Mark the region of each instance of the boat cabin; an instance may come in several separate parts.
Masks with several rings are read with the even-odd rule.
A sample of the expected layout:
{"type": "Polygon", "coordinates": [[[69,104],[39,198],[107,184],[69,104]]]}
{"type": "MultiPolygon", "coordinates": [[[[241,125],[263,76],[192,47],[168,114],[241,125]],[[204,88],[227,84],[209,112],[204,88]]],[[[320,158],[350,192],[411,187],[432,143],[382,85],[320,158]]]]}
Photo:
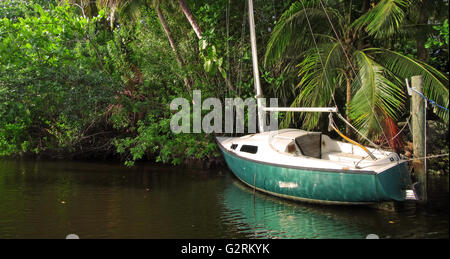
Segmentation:
{"type": "MultiPolygon", "coordinates": [[[[322,161],[326,161],[341,162],[349,166],[354,167],[356,163],[363,165],[369,163],[375,163],[362,148],[355,145],[334,140],[320,132],[312,132],[295,129],[284,129],[280,130],[249,135],[234,139],[229,146],[229,150],[238,153],[243,156],[254,159],[265,156],[266,157],[271,156],[271,159],[291,157],[291,159],[295,157],[311,159],[318,159],[322,161]]],[[[379,151],[371,148],[367,148],[378,158],[382,158],[387,156],[379,151]]]]}

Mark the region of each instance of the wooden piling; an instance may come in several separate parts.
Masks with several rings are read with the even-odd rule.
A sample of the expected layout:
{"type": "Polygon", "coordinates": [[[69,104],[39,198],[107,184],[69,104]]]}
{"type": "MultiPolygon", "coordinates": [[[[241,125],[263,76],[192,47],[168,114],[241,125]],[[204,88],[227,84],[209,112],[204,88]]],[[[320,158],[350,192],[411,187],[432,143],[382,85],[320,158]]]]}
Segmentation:
{"type": "MultiPolygon", "coordinates": [[[[413,160],[414,173],[421,186],[420,191],[422,198],[420,202],[425,204],[427,201],[427,180],[426,159],[423,157],[426,157],[426,100],[421,97],[416,91],[412,91],[411,104],[412,126],[413,142],[414,154],[414,158],[424,158],[422,159],[417,159],[413,160]]],[[[413,76],[411,79],[411,87],[417,91],[423,93],[423,76],[413,76]]]]}

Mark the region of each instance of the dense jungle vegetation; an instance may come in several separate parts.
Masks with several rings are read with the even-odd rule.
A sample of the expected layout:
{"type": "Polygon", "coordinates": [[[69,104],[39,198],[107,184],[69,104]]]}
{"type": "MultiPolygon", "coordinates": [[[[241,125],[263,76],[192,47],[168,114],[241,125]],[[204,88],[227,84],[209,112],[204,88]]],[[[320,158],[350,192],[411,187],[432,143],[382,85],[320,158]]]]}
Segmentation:
{"type": "MultiPolygon", "coordinates": [[[[219,155],[213,134],[175,134],[170,131],[170,120],[174,113],[169,108],[170,101],[177,97],[191,98],[193,90],[202,90],[202,98],[253,97],[254,93],[249,37],[247,0],[90,0],[52,1],[38,0],[5,0],[0,2],[0,156],[26,156],[71,159],[119,159],[130,165],[141,159],[176,164],[194,160],[212,164],[219,155]]],[[[409,120],[410,108],[405,79],[415,75],[423,75],[425,82],[424,94],[442,107],[448,107],[448,0],[299,0],[254,0],[258,50],[262,86],[265,97],[277,97],[281,106],[338,106],[340,113],[368,138],[386,148],[408,153],[411,139],[408,128],[403,126],[409,120]]],[[[430,145],[430,153],[448,153],[448,111],[437,106],[429,105],[428,118],[435,136],[430,145]]],[[[297,127],[327,133],[328,119],[325,114],[280,114],[280,127],[297,127]]],[[[342,131],[365,144],[364,139],[339,120],[342,131]]],[[[448,169],[448,157],[439,165],[448,169]]]]}

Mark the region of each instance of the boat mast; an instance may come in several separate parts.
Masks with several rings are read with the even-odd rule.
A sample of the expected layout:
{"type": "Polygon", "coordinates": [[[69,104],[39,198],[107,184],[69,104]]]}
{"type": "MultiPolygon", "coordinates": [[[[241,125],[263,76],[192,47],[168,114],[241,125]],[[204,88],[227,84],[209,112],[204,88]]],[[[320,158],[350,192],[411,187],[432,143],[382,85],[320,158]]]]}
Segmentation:
{"type": "Polygon", "coordinates": [[[257,99],[258,112],[257,110],[258,124],[259,132],[264,132],[264,115],[265,117],[264,107],[262,101],[262,92],[260,82],[258,65],[256,40],[255,29],[254,15],[253,6],[253,0],[248,0],[248,7],[250,31],[250,36],[252,57],[254,84],[256,90],[256,94],[255,98],[257,99]]]}
{"type": "Polygon", "coordinates": [[[258,110],[257,111],[259,132],[264,132],[265,120],[264,121],[265,112],[323,112],[337,112],[337,107],[265,107],[262,102],[263,98],[262,93],[260,82],[258,65],[256,40],[255,27],[253,5],[253,0],[248,0],[248,5],[250,32],[250,36],[252,57],[254,84],[256,90],[256,94],[255,98],[257,99],[258,110]]]}

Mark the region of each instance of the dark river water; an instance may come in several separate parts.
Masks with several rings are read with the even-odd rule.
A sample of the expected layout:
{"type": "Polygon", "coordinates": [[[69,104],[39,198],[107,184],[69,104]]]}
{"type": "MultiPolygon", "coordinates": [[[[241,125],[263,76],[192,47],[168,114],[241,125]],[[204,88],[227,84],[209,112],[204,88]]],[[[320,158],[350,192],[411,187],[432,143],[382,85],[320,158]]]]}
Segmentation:
{"type": "Polygon", "coordinates": [[[382,238],[449,238],[449,176],[429,177],[429,204],[423,207],[407,204],[401,212],[391,212],[362,207],[347,207],[311,205],[287,201],[256,192],[238,182],[226,168],[210,170],[186,169],[150,164],[139,165],[129,169],[118,163],[67,162],[62,161],[0,161],[0,238],[53,238],[64,239],[69,234],[75,234],[82,238],[303,238],[365,238],[369,234],[375,234],[382,238]]]}

